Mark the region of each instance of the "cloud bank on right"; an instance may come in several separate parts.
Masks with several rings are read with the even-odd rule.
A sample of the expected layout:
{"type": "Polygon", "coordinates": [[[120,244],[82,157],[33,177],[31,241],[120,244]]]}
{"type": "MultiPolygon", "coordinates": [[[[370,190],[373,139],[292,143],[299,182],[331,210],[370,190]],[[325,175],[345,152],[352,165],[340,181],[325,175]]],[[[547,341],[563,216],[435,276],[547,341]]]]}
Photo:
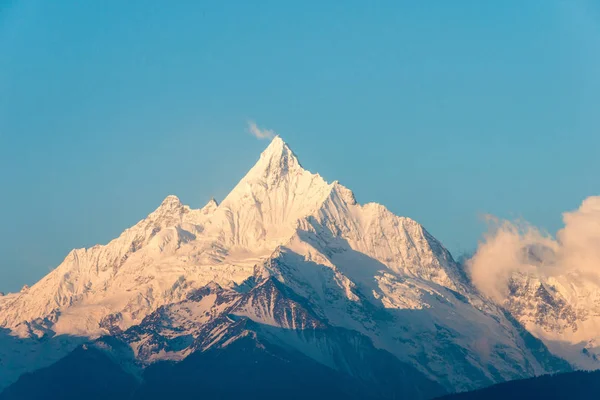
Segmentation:
{"type": "Polygon", "coordinates": [[[598,341],[600,337],[600,196],[590,196],[584,200],[578,209],[563,214],[564,227],[554,237],[526,222],[501,220],[491,216],[487,218],[490,229],[481,242],[475,254],[467,263],[467,271],[474,285],[484,294],[502,304],[529,330],[544,341],[553,351],[571,360],[575,360],[578,367],[591,369],[600,357],[598,341]]]}

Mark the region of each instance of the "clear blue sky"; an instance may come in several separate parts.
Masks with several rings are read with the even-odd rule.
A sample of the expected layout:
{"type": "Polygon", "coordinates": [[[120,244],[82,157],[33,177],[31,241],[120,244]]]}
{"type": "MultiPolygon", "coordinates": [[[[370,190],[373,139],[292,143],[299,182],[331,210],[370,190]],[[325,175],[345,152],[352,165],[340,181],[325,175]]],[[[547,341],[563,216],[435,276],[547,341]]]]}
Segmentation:
{"type": "Polygon", "coordinates": [[[395,213],[419,220],[454,253],[473,249],[485,227],[477,216],[487,212],[503,217],[522,217],[552,232],[561,226],[561,212],[577,207],[583,198],[600,190],[600,4],[594,0],[434,1],[306,1],[300,2],[104,0],[88,1],[0,0],[0,290],[18,290],[24,283],[32,284],[60,262],[70,249],[105,243],[152,211],[170,193],[193,206],[200,206],[213,196],[221,200],[251,166],[268,142],[255,140],[246,130],[247,119],[278,132],[292,147],[305,167],[354,190],[358,200],[384,203],[395,213]]]}

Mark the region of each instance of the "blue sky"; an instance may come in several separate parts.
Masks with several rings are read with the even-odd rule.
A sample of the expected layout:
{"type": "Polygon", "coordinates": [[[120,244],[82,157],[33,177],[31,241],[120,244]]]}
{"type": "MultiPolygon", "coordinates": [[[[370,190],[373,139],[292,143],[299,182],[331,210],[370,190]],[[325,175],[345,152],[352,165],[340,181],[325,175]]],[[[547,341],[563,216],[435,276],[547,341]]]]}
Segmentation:
{"type": "Polygon", "coordinates": [[[221,200],[251,166],[267,143],[249,135],[246,124],[249,119],[280,134],[295,151],[306,168],[352,188],[360,202],[382,202],[395,213],[416,219],[456,254],[474,249],[485,227],[479,218],[484,212],[508,218],[521,217],[552,232],[561,226],[561,212],[576,208],[585,197],[599,193],[600,149],[600,7],[597,2],[580,0],[378,2],[134,1],[0,1],[0,217],[0,290],[13,290],[34,282],[58,264],[70,249],[105,243],[152,211],[170,193],[193,206],[202,206],[212,195],[221,200]]]}

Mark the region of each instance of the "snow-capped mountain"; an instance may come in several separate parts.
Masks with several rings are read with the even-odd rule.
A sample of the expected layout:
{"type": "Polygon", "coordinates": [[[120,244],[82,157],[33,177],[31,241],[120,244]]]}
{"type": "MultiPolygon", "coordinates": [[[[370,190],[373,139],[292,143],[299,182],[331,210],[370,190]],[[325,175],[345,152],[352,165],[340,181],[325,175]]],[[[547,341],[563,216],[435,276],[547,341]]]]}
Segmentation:
{"type": "Polygon", "coordinates": [[[508,283],[508,296],[504,303],[504,307],[528,330],[535,336],[541,339],[553,353],[567,360],[579,369],[594,370],[600,368],[600,286],[595,277],[576,271],[569,271],[568,273],[549,276],[543,276],[538,274],[514,273],[508,283]]]}
{"type": "Polygon", "coordinates": [[[421,389],[429,382],[450,391],[470,389],[501,381],[569,369],[568,364],[554,357],[501,307],[477,292],[449,252],[416,221],[395,215],[378,203],[358,204],[351,191],[337,182],[330,183],[303,168],[290,148],[277,136],[244,178],[219,205],[213,200],[201,209],[192,209],[169,195],[155,211],[105,246],[73,250],[57,268],[30,288],[0,298],[0,387],[11,384],[24,372],[48,366],[84,342],[106,353],[128,371],[139,376],[145,368],[161,361],[183,361],[195,353],[225,349],[243,339],[252,338],[258,347],[274,345],[336,371],[390,390],[373,372],[381,357],[394,359],[394,370],[408,378],[403,380],[413,395],[430,396],[421,389]]]}

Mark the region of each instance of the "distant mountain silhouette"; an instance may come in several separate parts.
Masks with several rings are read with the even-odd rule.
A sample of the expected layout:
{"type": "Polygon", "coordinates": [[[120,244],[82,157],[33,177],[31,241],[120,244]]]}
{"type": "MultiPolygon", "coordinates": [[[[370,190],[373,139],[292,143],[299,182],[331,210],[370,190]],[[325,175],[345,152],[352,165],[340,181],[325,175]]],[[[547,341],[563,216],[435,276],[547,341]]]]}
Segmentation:
{"type": "Polygon", "coordinates": [[[523,399],[568,399],[572,400],[581,399],[596,399],[600,398],[600,371],[589,372],[585,371],[578,371],[576,372],[542,376],[528,379],[505,382],[482,389],[470,392],[448,395],[440,398],[440,400],[504,400],[508,399],[512,400],[523,399]]]}

